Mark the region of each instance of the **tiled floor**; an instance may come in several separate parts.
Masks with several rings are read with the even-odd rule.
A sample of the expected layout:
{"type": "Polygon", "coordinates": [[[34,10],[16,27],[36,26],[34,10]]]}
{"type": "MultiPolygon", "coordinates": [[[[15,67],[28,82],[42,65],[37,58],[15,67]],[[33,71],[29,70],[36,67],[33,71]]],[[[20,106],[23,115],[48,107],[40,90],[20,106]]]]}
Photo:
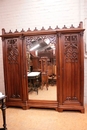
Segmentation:
{"type": "MultiPolygon", "coordinates": [[[[20,108],[7,108],[6,110],[6,114],[7,126],[8,130],[87,130],[87,105],[85,105],[85,113],[83,114],[79,112],[75,111],[68,111],[58,112],[54,110],[46,109],[32,109],[24,110],[20,108]]],[[[0,113],[0,127],[2,127],[2,119],[1,110],[0,113]]]]}

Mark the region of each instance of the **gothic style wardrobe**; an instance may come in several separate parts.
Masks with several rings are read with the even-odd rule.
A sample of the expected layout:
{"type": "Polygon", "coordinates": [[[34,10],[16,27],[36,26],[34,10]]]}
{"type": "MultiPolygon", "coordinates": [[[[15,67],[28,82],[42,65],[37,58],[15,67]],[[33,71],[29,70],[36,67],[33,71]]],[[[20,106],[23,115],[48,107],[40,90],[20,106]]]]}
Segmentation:
{"type": "MultiPolygon", "coordinates": [[[[26,31],[22,30],[21,32],[15,31],[14,33],[10,31],[9,33],[5,32],[5,29],[2,29],[2,36],[1,34],[3,49],[3,57],[4,73],[5,91],[7,96],[6,100],[6,104],[9,108],[9,106],[21,107],[24,109],[29,109],[30,107],[45,108],[53,108],[60,112],[64,110],[78,110],[82,112],[84,112],[84,53],[83,34],[84,30],[82,26],[82,22],[81,21],[79,25],[76,29],[72,24],[70,28],[68,28],[65,26],[61,29],[60,30],[57,26],[54,30],[50,26],[46,31],[43,27],[40,31],[35,28],[34,32],[29,29],[26,31]],[[56,81],[57,89],[57,99],[56,101],[46,100],[48,101],[42,100],[32,100],[28,99],[28,90],[27,69],[27,60],[26,55],[27,45],[30,45],[30,41],[32,40],[32,37],[41,37],[39,38],[49,37],[54,43],[56,47],[56,73],[57,83],[56,81]],[[54,38],[51,37],[53,36],[54,38]]],[[[48,90],[46,91],[49,91],[49,87],[48,90]]]]}

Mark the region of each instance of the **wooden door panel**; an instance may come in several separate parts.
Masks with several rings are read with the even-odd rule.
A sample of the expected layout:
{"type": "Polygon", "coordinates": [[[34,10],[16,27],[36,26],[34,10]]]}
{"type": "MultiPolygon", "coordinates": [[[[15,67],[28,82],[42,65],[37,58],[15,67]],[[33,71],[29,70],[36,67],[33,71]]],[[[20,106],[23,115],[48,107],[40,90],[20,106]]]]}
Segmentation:
{"type": "Polygon", "coordinates": [[[6,96],[9,96],[9,98],[21,98],[21,81],[20,83],[21,77],[21,73],[20,75],[21,69],[21,55],[20,44],[20,40],[17,38],[13,38],[11,39],[6,39],[6,44],[5,48],[6,52],[6,62],[5,60],[6,66],[5,71],[6,73],[6,77],[7,81],[6,79],[7,84],[6,82],[7,87],[5,88],[7,88],[7,92],[5,93],[9,94],[8,93],[10,94],[6,96]]]}
{"type": "Polygon", "coordinates": [[[68,100],[72,100],[70,99],[75,100],[77,99],[80,100],[80,66],[79,68],[77,64],[76,66],[73,62],[73,64],[67,63],[69,64],[66,63],[65,67],[64,65],[64,71],[63,86],[63,101],[68,100]]]}
{"type": "Polygon", "coordinates": [[[21,93],[20,95],[20,78],[19,73],[20,75],[20,69],[18,64],[16,65],[9,64],[7,67],[8,67],[7,72],[7,77],[8,83],[7,83],[9,90],[8,89],[9,93],[9,97],[12,98],[10,97],[15,98],[20,97],[21,93]],[[15,72],[16,72],[16,73],[15,74],[15,72]]]}
{"type": "Polygon", "coordinates": [[[76,101],[80,102],[80,96],[81,98],[80,91],[80,74],[81,76],[80,71],[80,48],[79,35],[77,34],[66,34],[62,36],[62,46],[61,44],[62,52],[63,52],[62,55],[62,64],[61,62],[62,68],[62,93],[63,91],[62,96],[62,103],[66,102],[67,101],[76,101]]]}

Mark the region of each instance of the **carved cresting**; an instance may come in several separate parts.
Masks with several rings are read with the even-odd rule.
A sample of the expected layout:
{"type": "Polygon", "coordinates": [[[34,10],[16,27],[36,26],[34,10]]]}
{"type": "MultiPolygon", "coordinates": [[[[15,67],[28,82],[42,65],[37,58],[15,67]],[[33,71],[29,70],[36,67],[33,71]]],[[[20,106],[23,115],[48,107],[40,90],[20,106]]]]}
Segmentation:
{"type": "Polygon", "coordinates": [[[11,63],[18,63],[18,53],[19,55],[17,44],[17,39],[8,39],[7,42],[7,52],[8,62],[11,63]]]}
{"type": "Polygon", "coordinates": [[[64,47],[65,57],[65,61],[68,62],[77,62],[78,60],[78,44],[77,35],[68,35],[66,36],[65,37],[65,42],[64,47]]]}

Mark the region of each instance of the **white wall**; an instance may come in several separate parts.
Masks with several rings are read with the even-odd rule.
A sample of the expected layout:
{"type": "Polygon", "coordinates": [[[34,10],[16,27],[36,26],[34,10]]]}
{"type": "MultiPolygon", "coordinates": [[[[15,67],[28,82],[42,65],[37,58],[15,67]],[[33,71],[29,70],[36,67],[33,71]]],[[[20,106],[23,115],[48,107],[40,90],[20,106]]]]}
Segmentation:
{"type": "MultiPolygon", "coordinates": [[[[19,32],[20,30],[21,32],[22,28],[26,31],[29,27],[32,31],[36,27],[38,28],[36,29],[41,29],[43,25],[47,30],[50,25],[53,29],[56,27],[57,24],[61,29],[65,24],[68,27],[70,27],[72,23],[76,28],[78,26],[80,21],[83,21],[84,29],[85,27],[85,20],[87,17],[87,0],[0,0],[0,35],[1,33],[1,29],[4,27],[7,33],[10,29],[14,32],[17,28],[19,32]]],[[[2,52],[2,43],[0,39],[0,91],[3,91],[4,93],[4,84],[3,71],[2,52]]],[[[85,72],[84,77],[84,84],[85,90],[84,95],[85,103],[87,103],[87,66],[87,59],[85,59],[85,63],[84,68],[85,72]]],[[[85,38],[84,39],[85,41],[85,38]]]]}

